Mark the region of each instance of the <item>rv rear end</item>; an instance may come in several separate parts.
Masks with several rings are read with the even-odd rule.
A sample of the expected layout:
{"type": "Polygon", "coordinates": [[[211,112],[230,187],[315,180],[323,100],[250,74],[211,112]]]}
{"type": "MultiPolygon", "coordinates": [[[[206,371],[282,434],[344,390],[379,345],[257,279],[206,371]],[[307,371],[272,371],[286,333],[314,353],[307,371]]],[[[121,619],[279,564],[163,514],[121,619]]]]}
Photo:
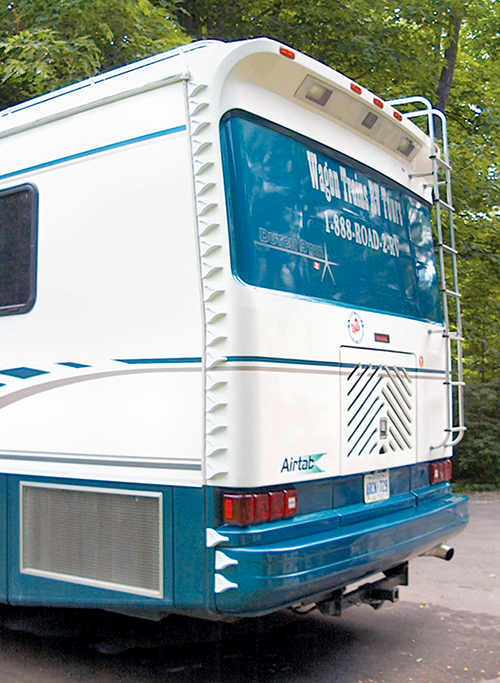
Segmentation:
{"type": "Polygon", "coordinates": [[[416,127],[332,70],[273,42],[261,39],[230,45],[206,42],[155,57],[13,108],[1,117],[0,209],[7,255],[0,267],[7,274],[2,319],[0,486],[5,514],[0,519],[0,596],[11,603],[99,606],[153,615],[177,612],[213,617],[255,615],[287,606],[316,603],[330,606],[348,584],[381,571],[402,582],[407,560],[439,545],[467,523],[467,500],[451,493],[447,446],[443,444],[449,409],[443,379],[447,350],[439,310],[424,285],[434,278],[423,218],[431,198],[420,173],[429,170],[429,141],[416,127]],[[423,285],[403,302],[398,286],[416,246],[398,241],[404,193],[419,232],[423,285]],[[384,286],[374,265],[362,270],[372,251],[380,260],[384,286]],[[22,263],[15,272],[6,261],[22,263]]]}

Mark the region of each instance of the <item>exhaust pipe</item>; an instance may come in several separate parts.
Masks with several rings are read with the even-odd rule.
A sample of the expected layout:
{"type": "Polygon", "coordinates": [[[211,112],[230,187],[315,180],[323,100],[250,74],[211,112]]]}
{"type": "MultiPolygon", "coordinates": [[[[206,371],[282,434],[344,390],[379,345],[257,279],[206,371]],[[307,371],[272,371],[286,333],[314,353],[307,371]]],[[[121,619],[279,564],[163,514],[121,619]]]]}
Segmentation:
{"type": "Polygon", "coordinates": [[[454,554],[454,549],[444,544],[440,544],[422,554],[422,556],[430,556],[439,558],[444,560],[449,561],[453,558],[454,554]]]}

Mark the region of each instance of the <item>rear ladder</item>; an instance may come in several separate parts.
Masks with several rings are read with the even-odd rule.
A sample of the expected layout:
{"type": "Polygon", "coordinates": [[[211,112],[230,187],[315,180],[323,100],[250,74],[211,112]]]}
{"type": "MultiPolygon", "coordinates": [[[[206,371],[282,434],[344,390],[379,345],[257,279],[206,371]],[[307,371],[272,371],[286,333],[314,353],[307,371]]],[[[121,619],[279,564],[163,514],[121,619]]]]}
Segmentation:
{"type": "Polygon", "coordinates": [[[443,335],[447,341],[446,366],[445,383],[447,387],[447,407],[448,423],[443,441],[431,448],[453,447],[460,442],[466,429],[464,422],[463,332],[460,299],[458,284],[457,252],[455,243],[452,191],[446,116],[439,110],[435,109],[427,99],[420,97],[408,97],[390,101],[391,106],[413,105],[425,107],[404,113],[406,117],[411,119],[425,117],[428,135],[430,139],[432,169],[430,173],[415,174],[411,177],[428,176],[432,181],[432,192],[436,224],[440,285],[444,323],[443,335]],[[437,142],[441,144],[441,155],[439,154],[437,142]]]}

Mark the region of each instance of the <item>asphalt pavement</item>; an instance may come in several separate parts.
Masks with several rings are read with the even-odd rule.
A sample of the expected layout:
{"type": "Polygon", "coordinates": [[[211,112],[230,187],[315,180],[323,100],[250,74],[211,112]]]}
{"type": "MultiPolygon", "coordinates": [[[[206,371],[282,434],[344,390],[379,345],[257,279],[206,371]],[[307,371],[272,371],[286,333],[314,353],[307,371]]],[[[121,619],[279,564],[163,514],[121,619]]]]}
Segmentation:
{"type": "Polygon", "coordinates": [[[471,502],[471,522],[464,532],[451,540],[456,555],[450,563],[430,557],[416,559],[410,563],[410,586],[400,588],[400,603],[387,605],[376,611],[366,605],[349,609],[340,619],[327,617],[314,611],[304,616],[283,612],[256,620],[244,620],[236,624],[216,624],[181,618],[169,618],[157,624],[103,612],[89,612],[0,608],[0,683],[229,683],[500,683],[500,497],[499,493],[473,495],[471,502]]]}

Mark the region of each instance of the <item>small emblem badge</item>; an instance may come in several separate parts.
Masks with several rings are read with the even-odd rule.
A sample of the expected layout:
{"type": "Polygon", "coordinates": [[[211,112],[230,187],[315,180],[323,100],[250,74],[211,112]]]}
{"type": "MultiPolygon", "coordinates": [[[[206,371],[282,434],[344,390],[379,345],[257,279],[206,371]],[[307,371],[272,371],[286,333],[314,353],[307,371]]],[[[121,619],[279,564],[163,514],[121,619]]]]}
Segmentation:
{"type": "Polygon", "coordinates": [[[362,319],[360,315],[356,312],[352,312],[348,319],[348,328],[349,334],[353,342],[359,345],[363,339],[364,335],[364,324],[362,319]]]}

